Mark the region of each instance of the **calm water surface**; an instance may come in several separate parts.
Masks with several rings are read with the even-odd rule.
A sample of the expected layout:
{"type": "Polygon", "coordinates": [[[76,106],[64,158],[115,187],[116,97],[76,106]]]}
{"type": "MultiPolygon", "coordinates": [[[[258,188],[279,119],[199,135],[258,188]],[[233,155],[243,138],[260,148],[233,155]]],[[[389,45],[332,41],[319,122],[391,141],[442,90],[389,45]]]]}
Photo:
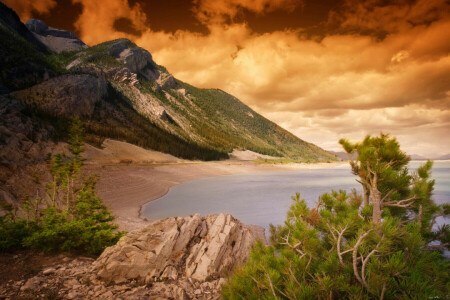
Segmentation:
{"type": "MultiPolygon", "coordinates": [[[[351,173],[348,164],[339,167],[310,170],[302,170],[236,175],[228,175],[189,181],[171,188],[169,192],[163,197],[148,203],[142,208],[142,215],[150,219],[158,219],[173,216],[185,216],[196,213],[203,215],[218,213],[229,213],[244,223],[258,225],[267,229],[270,223],[275,224],[282,224],[285,219],[286,214],[292,202],[291,197],[298,191],[310,207],[314,206],[320,194],[333,190],[343,189],[349,191],[354,188],[361,192],[360,185],[355,181],[356,177],[351,173]]],[[[450,161],[439,161],[434,163],[433,172],[433,177],[436,181],[433,200],[439,204],[450,202],[450,161]]],[[[422,163],[413,161],[410,166],[414,170],[422,163]]]]}

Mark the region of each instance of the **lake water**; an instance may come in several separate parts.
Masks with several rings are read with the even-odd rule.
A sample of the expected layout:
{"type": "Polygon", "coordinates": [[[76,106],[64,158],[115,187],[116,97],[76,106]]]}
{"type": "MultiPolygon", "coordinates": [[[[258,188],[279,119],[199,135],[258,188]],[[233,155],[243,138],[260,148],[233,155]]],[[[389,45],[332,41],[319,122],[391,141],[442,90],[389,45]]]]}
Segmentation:
{"type": "MultiPolygon", "coordinates": [[[[151,220],[174,216],[185,216],[196,213],[203,215],[219,213],[229,213],[244,223],[258,225],[267,229],[270,223],[275,224],[283,224],[287,211],[292,203],[291,196],[299,191],[310,207],[314,206],[319,196],[334,189],[343,189],[349,191],[354,188],[361,192],[360,185],[355,181],[356,177],[351,173],[348,164],[339,167],[310,170],[300,170],[277,172],[236,175],[228,175],[189,181],[171,188],[166,195],[145,205],[142,210],[142,215],[151,220]]],[[[433,168],[433,177],[436,181],[434,194],[433,198],[437,204],[450,203],[450,161],[436,161],[433,168]]],[[[415,169],[422,163],[414,161],[410,165],[410,169],[415,169]]]]}

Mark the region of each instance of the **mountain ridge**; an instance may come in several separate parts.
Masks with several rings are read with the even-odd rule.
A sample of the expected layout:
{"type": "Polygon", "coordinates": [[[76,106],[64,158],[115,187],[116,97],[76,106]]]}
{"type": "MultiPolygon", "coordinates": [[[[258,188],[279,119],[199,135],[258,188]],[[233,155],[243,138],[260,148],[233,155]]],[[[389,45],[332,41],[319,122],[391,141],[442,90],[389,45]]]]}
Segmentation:
{"type": "MultiPolygon", "coordinates": [[[[54,51],[53,44],[41,36],[51,36],[57,39],[77,39],[73,33],[50,27],[40,20],[31,20],[23,25],[13,11],[2,4],[1,15],[2,30],[10,31],[8,37],[19,44],[34,43],[42,50],[41,44],[48,45],[48,50],[34,53],[30,46],[21,56],[33,58],[33,54],[38,58],[27,64],[37,66],[41,74],[35,80],[15,85],[8,84],[9,77],[2,76],[2,84],[8,92],[3,92],[5,96],[22,102],[56,118],[66,118],[75,114],[86,119],[88,132],[92,137],[97,136],[99,140],[106,138],[119,138],[138,145],[165,152],[184,158],[215,159],[210,157],[184,155],[146,141],[139,142],[137,137],[127,139],[124,133],[106,133],[99,119],[95,120],[98,115],[105,115],[105,109],[116,118],[125,110],[123,105],[128,105],[133,112],[148,120],[152,126],[182,141],[217,152],[216,159],[225,158],[234,150],[250,150],[261,154],[307,160],[336,160],[335,156],[316,146],[300,139],[259,114],[230,94],[217,89],[200,89],[176,79],[163,67],[156,64],[149,52],[126,39],[115,40],[88,47],[83,43],[73,51],[54,51]],[[14,28],[21,28],[17,34],[26,41],[20,40],[15,35],[14,28]],[[110,102],[111,106],[101,108],[103,102],[110,102]],[[122,103],[115,103],[114,99],[122,103]]],[[[15,56],[13,45],[8,45],[5,56],[15,56]]],[[[20,78],[21,74],[12,68],[12,77],[20,78]]],[[[122,117],[114,126],[125,122],[126,117],[122,117]]],[[[133,116],[130,120],[135,123],[139,117],[133,116]]],[[[107,120],[103,120],[105,126],[110,125],[107,120]]]]}
{"type": "MultiPolygon", "coordinates": [[[[75,51],[52,54],[52,58],[61,71],[59,76],[73,76],[73,74],[83,74],[101,78],[107,82],[108,90],[116,90],[111,93],[128,102],[135,111],[146,118],[160,128],[187,142],[192,142],[202,147],[223,153],[231,153],[234,149],[255,151],[262,154],[308,160],[335,160],[334,156],[314,145],[300,139],[257,113],[233,96],[219,89],[200,89],[176,79],[163,67],[156,64],[149,52],[126,39],[118,39],[90,47],[83,47],[75,51]]],[[[56,91],[49,84],[28,88],[38,90],[36,94],[48,95],[56,91]]],[[[102,134],[96,129],[92,134],[108,138],[115,138],[114,136],[102,134]]],[[[167,152],[167,149],[155,149],[154,145],[140,143],[145,147],[167,152]]],[[[132,143],[137,143],[123,136],[117,137],[132,143]]],[[[178,153],[168,152],[174,155],[185,158],[189,158],[178,153]]],[[[41,21],[33,20],[34,23],[44,26],[41,21]]],[[[34,101],[33,105],[39,106],[40,102],[34,101]]],[[[217,155],[216,159],[229,156],[217,155]]],[[[110,91],[104,97],[111,98],[110,91]]],[[[27,102],[31,99],[28,92],[27,102]]],[[[51,78],[47,82],[55,80],[51,78]]]]}
{"type": "Polygon", "coordinates": [[[46,36],[52,35],[54,39],[77,39],[74,35],[54,29],[49,30],[39,21],[32,21],[36,26],[25,26],[11,9],[0,2],[0,37],[3,44],[0,50],[0,63],[2,67],[0,74],[0,193],[9,185],[8,192],[20,193],[17,186],[23,178],[30,177],[31,169],[40,164],[38,174],[46,170],[42,165],[57,147],[58,142],[67,140],[67,129],[73,116],[79,117],[85,125],[86,142],[100,148],[105,138],[127,142],[144,148],[162,152],[184,159],[195,160],[216,160],[227,159],[233,150],[251,151],[265,155],[293,158],[303,161],[335,161],[337,157],[315,145],[302,140],[259,114],[230,94],[217,89],[200,89],[174,78],[164,67],[157,64],[149,52],[126,39],[110,41],[91,47],[80,47],[72,51],[56,52],[45,45],[49,39],[41,39],[28,28],[44,27],[46,36]]]}

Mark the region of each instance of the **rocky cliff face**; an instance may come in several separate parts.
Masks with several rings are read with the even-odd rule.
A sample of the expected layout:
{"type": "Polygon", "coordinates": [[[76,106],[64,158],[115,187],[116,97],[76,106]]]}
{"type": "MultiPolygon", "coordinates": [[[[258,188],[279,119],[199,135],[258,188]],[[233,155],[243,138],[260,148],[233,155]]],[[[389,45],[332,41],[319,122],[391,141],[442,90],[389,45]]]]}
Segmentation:
{"type": "Polygon", "coordinates": [[[121,239],[117,245],[106,249],[96,261],[88,258],[61,258],[59,263],[48,267],[33,277],[21,281],[0,283],[0,298],[33,296],[34,295],[51,294],[53,298],[76,299],[84,299],[88,298],[103,299],[220,299],[221,285],[226,282],[225,273],[246,261],[250,250],[256,238],[252,230],[229,215],[221,214],[202,217],[195,215],[184,218],[176,217],[157,221],[138,231],[132,232],[121,239]]]}
{"type": "Polygon", "coordinates": [[[73,75],[69,74],[53,78],[27,89],[11,93],[10,97],[20,100],[22,102],[37,105],[45,112],[53,116],[62,117],[70,117],[74,116],[85,117],[91,117],[94,110],[95,105],[107,95],[107,82],[102,78],[95,77],[87,74],[73,75]]]}
{"type": "Polygon", "coordinates": [[[31,19],[25,24],[28,29],[33,33],[38,40],[51,50],[59,53],[63,51],[76,51],[84,49],[89,47],[77,38],[73,32],[62,30],[47,26],[42,20],[31,19]]]}

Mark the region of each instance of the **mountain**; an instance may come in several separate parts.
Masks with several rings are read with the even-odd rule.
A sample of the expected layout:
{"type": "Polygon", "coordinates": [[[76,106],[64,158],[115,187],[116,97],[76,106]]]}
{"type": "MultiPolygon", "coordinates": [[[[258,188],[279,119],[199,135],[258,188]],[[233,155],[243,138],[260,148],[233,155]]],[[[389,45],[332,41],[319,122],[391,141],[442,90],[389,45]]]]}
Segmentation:
{"type": "Polygon", "coordinates": [[[411,154],[413,155],[409,155],[410,159],[413,160],[426,160],[429,159],[421,155],[415,154],[411,154]]]}
{"type": "Polygon", "coordinates": [[[439,160],[450,160],[450,154],[446,154],[448,155],[443,155],[436,158],[434,159],[439,160]]]}
{"type": "MultiPolygon", "coordinates": [[[[20,29],[27,34],[19,34],[6,18],[1,18],[0,26],[1,40],[7,42],[2,54],[2,60],[13,63],[2,68],[1,84],[9,93],[2,92],[10,101],[17,100],[28,107],[33,107],[34,112],[59,123],[75,114],[85,120],[90,141],[99,144],[103,138],[114,138],[188,159],[225,159],[233,149],[250,150],[263,154],[309,160],[336,160],[334,156],[320,148],[298,138],[260,115],[231,95],[216,89],[200,89],[176,79],[163,67],[154,62],[150,53],[125,39],[112,41],[88,48],[72,34],[49,27],[41,21],[32,20],[20,29]],[[65,39],[77,45],[73,51],[54,51],[54,44],[61,44],[65,39]],[[36,46],[40,42],[48,47],[44,52],[36,46]],[[21,63],[25,72],[17,70],[16,61],[21,63]],[[30,73],[35,73],[32,80],[28,79],[30,73]],[[35,33],[29,34],[28,29],[32,29],[35,33]],[[11,78],[18,82],[12,85],[11,78]],[[18,53],[17,48],[23,49],[18,53]]],[[[2,11],[8,9],[3,5],[2,11]]]]}
{"type": "Polygon", "coordinates": [[[83,42],[77,38],[73,32],[62,30],[47,26],[43,21],[34,19],[30,19],[25,25],[34,36],[49,49],[58,53],[65,51],[75,51],[87,48],[88,46],[83,42]]]}
{"type": "MultiPolygon", "coordinates": [[[[349,160],[349,157],[347,153],[343,151],[329,151],[327,152],[331,153],[336,156],[341,160],[345,160],[343,161],[349,160]]],[[[354,153],[351,155],[353,159],[356,159],[357,155],[357,153],[354,153]]]]}

